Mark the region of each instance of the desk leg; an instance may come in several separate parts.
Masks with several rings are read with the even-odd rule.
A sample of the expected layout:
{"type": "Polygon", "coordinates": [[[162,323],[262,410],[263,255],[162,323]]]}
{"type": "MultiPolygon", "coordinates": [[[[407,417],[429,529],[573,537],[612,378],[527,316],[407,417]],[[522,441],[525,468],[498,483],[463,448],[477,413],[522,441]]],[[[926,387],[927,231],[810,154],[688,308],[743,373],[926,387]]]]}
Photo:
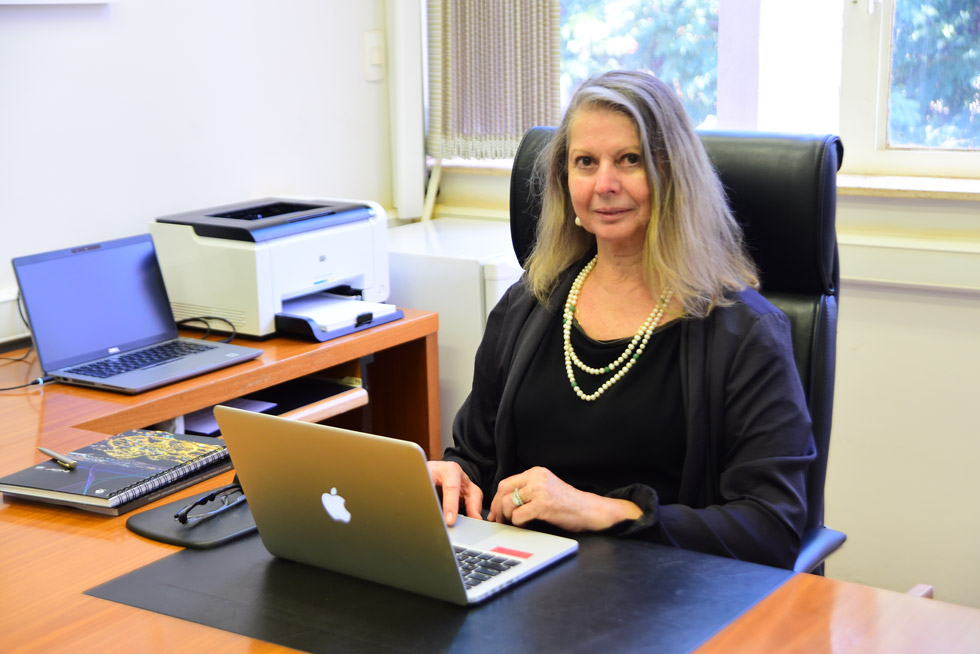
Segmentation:
{"type": "Polygon", "coordinates": [[[422,338],[376,352],[367,367],[369,404],[361,410],[367,414],[360,416],[360,425],[349,423],[350,417],[339,416],[332,423],[357,429],[364,429],[380,435],[418,442],[430,459],[441,459],[440,412],[437,337],[435,333],[422,338]]]}

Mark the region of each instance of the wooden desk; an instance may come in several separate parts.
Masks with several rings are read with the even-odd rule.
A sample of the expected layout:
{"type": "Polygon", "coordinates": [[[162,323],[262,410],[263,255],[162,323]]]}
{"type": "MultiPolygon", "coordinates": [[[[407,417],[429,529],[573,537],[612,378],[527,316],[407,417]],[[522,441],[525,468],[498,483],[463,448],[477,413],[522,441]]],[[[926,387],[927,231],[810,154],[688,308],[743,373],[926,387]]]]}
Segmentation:
{"type": "MultiPolygon", "coordinates": [[[[57,384],[0,393],[0,475],[9,474],[45,459],[38,446],[64,451],[90,444],[109,434],[150,425],[245,394],[368,357],[369,404],[342,422],[355,426],[366,423],[374,433],[417,441],[432,457],[441,454],[439,411],[437,344],[438,317],[433,313],[404,309],[405,318],[321,344],[283,337],[260,342],[240,340],[241,344],[261,347],[265,351],[258,359],[135,396],[57,384]]],[[[110,517],[41,504],[5,501],[0,502],[0,651],[70,651],[74,652],[159,651],[261,652],[276,648],[228,633],[83,595],[84,590],[170,554],[179,548],[140,538],[124,527],[129,515],[110,517]]],[[[0,361],[0,388],[26,383],[40,375],[33,353],[26,362],[0,361]]],[[[138,510],[193,495],[231,480],[232,474],[227,473],[138,510]]],[[[3,356],[16,357],[22,352],[9,352],[3,356]]]]}
{"type": "Polygon", "coordinates": [[[752,654],[764,652],[921,654],[925,652],[964,653],[980,653],[980,609],[972,608],[807,574],[797,574],[696,651],[700,654],[752,654]]]}
{"type": "MultiPolygon", "coordinates": [[[[368,371],[371,398],[370,409],[360,419],[372,424],[372,432],[418,442],[430,456],[440,454],[437,335],[438,319],[434,313],[405,309],[405,318],[323,343],[287,338],[253,341],[241,339],[235,342],[265,351],[258,359],[133,396],[61,384],[0,393],[0,418],[4,426],[0,434],[0,474],[5,474],[44,458],[36,450],[37,445],[63,451],[99,440],[96,434],[113,434],[150,425],[240,396],[373,355],[368,371]]],[[[32,353],[31,364],[0,360],[0,388],[23,384],[42,375],[32,353]]],[[[17,351],[6,356],[17,357],[17,351]]]]}
{"type": "MultiPolygon", "coordinates": [[[[278,339],[260,344],[267,351],[258,360],[134,397],[63,386],[0,393],[0,475],[12,472],[44,459],[35,449],[37,445],[66,450],[96,441],[104,435],[148,424],[376,352],[372,366],[371,415],[376,432],[426,443],[430,454],[439,450],[435,314],[406,310],[406,319],[324,344],[278,339]]],[[[86,590],[169,555],[179,548],[144,539],[125,529],[127,515],[115,518],[57,507],[4,501],[0,506],[0,652],[251,652],[286,651],[281,647],[187,621],[82,594],[86,590]]],[[[698,652],[980,652],[980,610],[909,596],[850,583],[801,574],[795,576],[699,648],[698,652]]],[[[0,361],[0,387],[23,383],[39,375],[35,366],[0,361]]],[[[194,495],[230,480],[229,473],[162,500],[194,495]]]]}

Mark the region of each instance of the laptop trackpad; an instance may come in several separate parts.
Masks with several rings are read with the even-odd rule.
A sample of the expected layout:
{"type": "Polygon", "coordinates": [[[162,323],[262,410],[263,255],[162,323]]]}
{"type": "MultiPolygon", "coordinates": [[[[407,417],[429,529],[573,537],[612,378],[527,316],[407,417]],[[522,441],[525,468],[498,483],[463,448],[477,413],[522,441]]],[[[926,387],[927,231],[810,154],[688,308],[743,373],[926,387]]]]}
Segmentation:
{"type": "Polygon", "coordinates": [[[577,543],[571,539],[517,527],[459,516],[455,525],[449,528],[449,536],[452,543],[486,551],[494,551],[526,559],[535,554],[547,560],[564,553],[569,549],[573,551],[577,548],[577,543]]]}
{"type": "Polygon", "coordinates": [[[450,540],[455,543],[473,545],[488,538],[500,533],[500,529],[505,526],[498,523],[489,522],[485,520],[472,519],[462,515],[459,515],[455,524],[449,528],[450,540]]]}

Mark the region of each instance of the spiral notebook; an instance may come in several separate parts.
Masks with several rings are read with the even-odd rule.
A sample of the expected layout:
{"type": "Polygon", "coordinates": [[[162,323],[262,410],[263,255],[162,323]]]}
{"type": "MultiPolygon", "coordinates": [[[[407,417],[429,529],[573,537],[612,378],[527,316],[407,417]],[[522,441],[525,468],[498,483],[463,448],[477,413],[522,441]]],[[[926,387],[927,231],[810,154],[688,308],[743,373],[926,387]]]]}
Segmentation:
{"type": "Polygon", "coordinates": [[[108,438],[66,454],[77,463],[75,469],[68,469],[52,460],[45,461],[0,479],[0,491],[6,496],[68,506],[104,514],[118,515],[232,468],[224,441],[219,438],[173,433],[155,430],[135,429],[108,438]]]}

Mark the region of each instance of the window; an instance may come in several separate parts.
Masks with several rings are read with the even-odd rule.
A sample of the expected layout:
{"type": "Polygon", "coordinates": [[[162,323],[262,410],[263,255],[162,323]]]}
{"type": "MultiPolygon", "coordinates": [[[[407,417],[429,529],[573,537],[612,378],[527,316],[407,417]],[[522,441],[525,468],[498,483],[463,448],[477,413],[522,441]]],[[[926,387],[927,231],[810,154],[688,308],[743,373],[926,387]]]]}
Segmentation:
{"type": "Polygon", "coordinates": [[[562,96],[565,102],[576,85],[590,75],[614,68],[645,68],[673,86],[696,126],[709,128],[816,133],[837,132],[839,110],[841,2],[790,3],[770,0],[562,0],[562,96]]]}
{"type": "Polygon", "coordinates": [[[842,0],[813,3],[791,3],[769,0],[562,0],[562,97],[564,103],[576,85],[590,75],[612,68],[645,68],[674,85],[695,125],[706,128],[839,133],[845,142],[844,173],[966,177],[980,177],[980,5],[974,0],[842,0]]]}
{"type": "Polygon", "coordinates": [[[562,47],[561,80],[562,107],[566,105],[575,87],[590,76],[612,69],[646,69],[673,86],[695,125],[714,125],[717,117],[718,67],[718,32],[719,0],[618,0],[604,2],[600,0],[562,0],[561,36],[562,47]]]}
{"type": "Polygon", "coordinates": [[[980,178],[980,6],[973,0],[846,0],[844,7],[843,74],[841,92],[841,133],[846,149],[843,172],[869,174],[980,178]]]}
{"type": "Polygon", "coordinates": [[[929,4],[904,0],[896,0],[891,32],[890,72],[888,101],[887,148],[928,148],[946,150],[980,150],[980,5],[962,0],[935,0],[929,4]]]}
{"type": "MultiPolygon", "coordinates": [[[[588,76],[612,68],[644,68],[674,85],[697,127],[706,128],[811,133],[839,133],[841,62],[842,0],[821,0],[817,2],[786,2],[782,0],[561,0],[561,91],[565,104],[573,88],[588,76]]],[[[465,170],[466,161],[443,162],[440,204],[457,208],[477,201],[483,206],[506,206],[506,180],[465,170]]],[[[483,162],[478,164],[481,169],[509,170],[511,161],[483,162]]]]}

